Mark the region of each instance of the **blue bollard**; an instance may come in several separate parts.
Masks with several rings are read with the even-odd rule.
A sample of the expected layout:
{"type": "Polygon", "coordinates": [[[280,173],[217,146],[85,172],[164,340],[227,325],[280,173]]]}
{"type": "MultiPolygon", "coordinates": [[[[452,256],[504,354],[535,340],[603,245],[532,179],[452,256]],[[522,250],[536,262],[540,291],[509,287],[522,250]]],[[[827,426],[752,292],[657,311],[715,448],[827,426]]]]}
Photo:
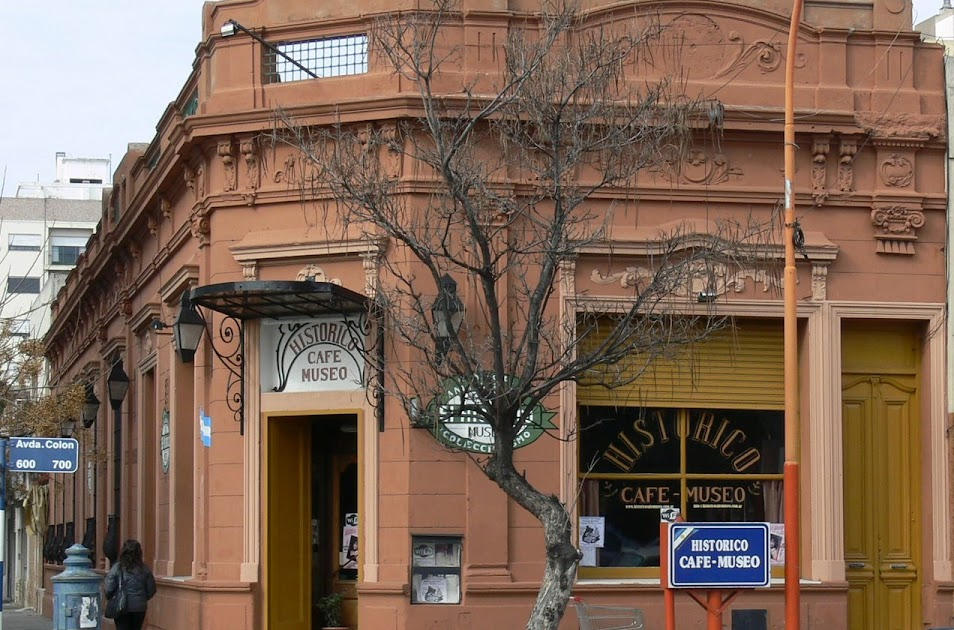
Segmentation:
{"type": "Polygon", "coordinates": [[[103,579],[101,575],[92,570],[92,562],[89,557],[89,550],[77,543],[66,550],[65,571],[51,578],[53,583],[53,629],[59,630],[100,629],[102,621],[102,609],[101,586],[103,579]]]}

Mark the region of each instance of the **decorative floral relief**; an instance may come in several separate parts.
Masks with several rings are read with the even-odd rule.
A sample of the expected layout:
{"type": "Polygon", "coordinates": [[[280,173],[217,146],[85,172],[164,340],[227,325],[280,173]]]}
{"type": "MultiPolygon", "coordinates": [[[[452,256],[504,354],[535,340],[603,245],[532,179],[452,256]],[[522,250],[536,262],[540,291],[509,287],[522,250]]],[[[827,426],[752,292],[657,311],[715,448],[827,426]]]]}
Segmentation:
{"type": "Polygon", "coordinates": [[[340,285],[341,283],[340,279],[332,278],[328,278],[323,270],[319,265],[313,264],[309,264],[302,268],[297,275],[297,280],[302,281],[309,280],[313,282],[329,282],[333,284],[340,285]]]}
{"type": "Polygon", "coordinates": [[[857,142],[855,139],[842,137],[840,143],[840,153],[838,173],[838,183],[839,191],[846,193],[853,191],[853,164],[857,149],[857,142]]]}
{"type": "Polygon", "coordinates": [[[827,185],[827,157],[830,147],[830,142],[828,137],[814,137],[813,142],[812,151],[813,155],[812,162],[812,179],[813,199],[816,206],[820,206],[824,203],[828,196],[827,185]]]}
{"type": "Polygon", "coordinates": [[[728,181],[730,177],[741,178],[744,174],[741,168],[731,166],[728,158],[725,154],[719,153],[710,155],[706,151],[698,149],[692,149],[682,164],[678,166],[670,162],[667,169],[659,171],[668,181],[678,181],[685,184],[716,185],[728,181]]]}
{"type": "Polygon", "coordinates": [[[913,178],[914,167],[911,161],[907,158],[894,152],[881,165],[880,170],[881,178],[885,185],[893,187],[906,187],[910,185],[913,178]]]}
{"type": "Polygon", "coordinates": [[[916,230],[922,227],[925,223],[924,213],[919,209],[893,205],[876,206],[871,213],[871,220],[873,225],[882,231],[878,234],[874,234],[877,241],[877,252],[887,254],[913,255],[915,252],[916,230]]]}
{"type": "Polygon", "coordinates": [[[194,213],[191,218],[191,225],[190,225],[192,236],[198,241],[199,247],[203,247],[209,244],[210,227],[208,217],[201,213],[194,213]]]}
{"type": "Polygon", "coordinates": [[[224,171],[224,178],[223,191],[228,192],[233,191],[237,188],[236,179],[237,172],[231,139],[219,141],[217,147],[217,153],[223,163],[224,171]]]}
{"type": "Polygon", "coordinates": [[[159,201],[160,212],[163,218],[167,220],[171,218],[172,214],[172,209],[170,201],[164,197],[161,197],[159,201]]]}
{"type": "Polygon", "coordinates": [[[876,138],[904,138],[924,140],[940,136],[945,126],[943,115],[919,114],[903,112],[895,113],[865,111],[855,113],[855,120],[859,127],[869,132],[876,138]]]}
{"type": "MultiPolygon", "coordinates": [[[[722,295],[731,291],[738,293],[746,289],[746,281],[750,280],[757,284],[761,284],[763,292],[781,288],[782,284],[781,279],[768,271],[751,269],[732,272],[723,264],[707,265],[700,263],[687,274],[688,281],[676,288],[672,295],[678,297],[694,297],[703,292],[710,294],[722,295]]],[[[621,288],[637,288],[645,286],[653,279],[654,272],[651,268],[631,266],[619,272],[603,275],[598,268],[591,272],[591,281],[597,284],[604,285],[619,283],[621,288]]]]}
{"type": "Polygon", "coordinates": [[[736,55],[715,74],[713,78],[719,78],[736,73],[755,61],[760,70],[764,74],[774,71],[780,66],[782,58],[780,43],[763,40],[756,40],[746,46],[743,38],[737,31],[731,31],[728,37],[729,41],[739,44],[736,55]]]}
{"type": "Polygon", "coordinates": [[[258,158],[258,145],[254,138],[248,138],[240,142],[240,151],[244,159],[246,166],[246,189],[256,190],[259,188],[261,179],[259,159],[258,158]]]}

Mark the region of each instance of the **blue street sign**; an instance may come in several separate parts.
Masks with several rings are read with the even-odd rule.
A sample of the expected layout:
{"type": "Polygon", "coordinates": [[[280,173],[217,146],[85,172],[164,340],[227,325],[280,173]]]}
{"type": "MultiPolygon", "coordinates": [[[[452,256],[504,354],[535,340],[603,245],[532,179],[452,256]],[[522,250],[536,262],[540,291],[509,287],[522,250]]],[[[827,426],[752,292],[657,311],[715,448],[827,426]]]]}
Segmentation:
{"type": "Polygon", "coordinates": [[[10,452],[7,462],[7,469],[11,471],[25,472],[74,473],[78,467],[79,449],[77,440],[72,438],[19,438],[15,437],[9,439],[10,452]]]}
{"type": "Polygon", "coordinates": [[[768,586],[770,581],[769,546],[769,528],[767,523],[672,523],[669,529],[669,583],[672,588],[745,588],[768,586]]]}

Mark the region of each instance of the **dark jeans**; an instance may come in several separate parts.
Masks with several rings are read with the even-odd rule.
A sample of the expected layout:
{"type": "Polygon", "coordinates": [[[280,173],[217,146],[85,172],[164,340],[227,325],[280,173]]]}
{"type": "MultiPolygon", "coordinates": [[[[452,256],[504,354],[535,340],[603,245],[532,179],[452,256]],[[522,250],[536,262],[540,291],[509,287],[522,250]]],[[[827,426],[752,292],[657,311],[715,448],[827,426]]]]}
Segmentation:
{"type": "Polygon", "coordinates": [[[115,620],[116,626],[116,630],[141,630],[144,622],[145,612],[129,612],[120,616],[115,620]]]}

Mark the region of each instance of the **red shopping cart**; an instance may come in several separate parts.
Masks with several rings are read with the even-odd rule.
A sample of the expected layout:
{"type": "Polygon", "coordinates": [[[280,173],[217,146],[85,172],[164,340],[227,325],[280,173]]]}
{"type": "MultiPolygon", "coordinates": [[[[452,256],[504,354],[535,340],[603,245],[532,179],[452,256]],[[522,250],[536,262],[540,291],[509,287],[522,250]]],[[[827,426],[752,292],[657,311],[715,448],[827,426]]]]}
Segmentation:
{"type": "Polygon", "coordinates": [[[588,604],[578,597],[572,597],[571,601],[576,610],[581,630],[642,630],[644,626],[644,617],[641,609],[631,607],[588,604]]]}

